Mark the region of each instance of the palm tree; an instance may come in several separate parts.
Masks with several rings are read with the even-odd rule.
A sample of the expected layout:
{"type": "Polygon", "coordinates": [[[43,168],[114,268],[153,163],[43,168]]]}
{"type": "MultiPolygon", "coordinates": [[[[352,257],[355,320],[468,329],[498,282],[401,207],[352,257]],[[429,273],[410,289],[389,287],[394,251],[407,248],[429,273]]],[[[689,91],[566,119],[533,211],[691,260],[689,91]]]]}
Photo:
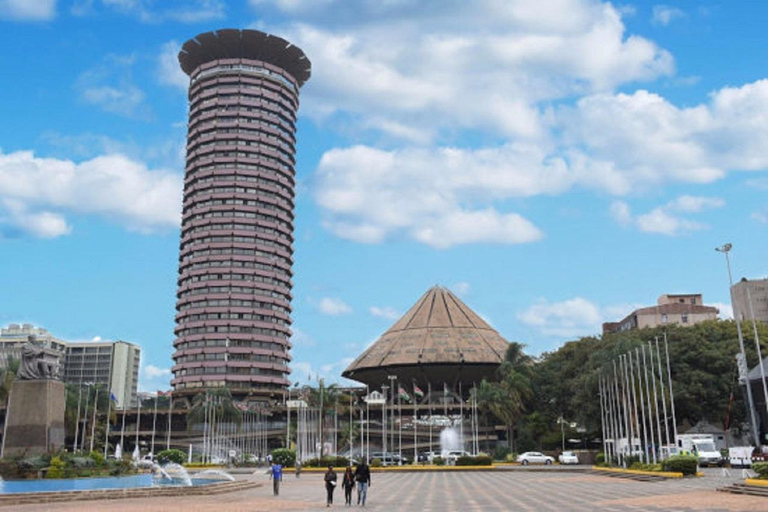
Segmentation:
{"type": "Polygon", "coordinates": [[[8,358],[6,366],[0,369],[0,402],[4,403],[7,410],[7,408],[11,390],[17,372],[19,367],[19,360],[12,358],[8,358]]]}

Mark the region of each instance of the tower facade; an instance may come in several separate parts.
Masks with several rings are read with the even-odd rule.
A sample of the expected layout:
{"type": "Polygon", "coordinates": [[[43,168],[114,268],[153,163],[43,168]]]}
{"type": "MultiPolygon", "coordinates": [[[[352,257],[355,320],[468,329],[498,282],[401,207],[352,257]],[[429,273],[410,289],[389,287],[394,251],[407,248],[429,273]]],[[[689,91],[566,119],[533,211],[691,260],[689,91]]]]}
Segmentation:
{"type": "Polygon", "coordinates": [[[295,126],[300,88],[310,77],[310,63],[302,51],[283,39],[256,30],[227,30],[203,33],[185,43],[178,57],[182,69],[190,78],[187,150],[180,249],[172,383],[176,395],[194,394],[210,388],[228,387],[237,399],[264,398],[280,394],[289,383],[291,305],[295,172],[295,126]]]}

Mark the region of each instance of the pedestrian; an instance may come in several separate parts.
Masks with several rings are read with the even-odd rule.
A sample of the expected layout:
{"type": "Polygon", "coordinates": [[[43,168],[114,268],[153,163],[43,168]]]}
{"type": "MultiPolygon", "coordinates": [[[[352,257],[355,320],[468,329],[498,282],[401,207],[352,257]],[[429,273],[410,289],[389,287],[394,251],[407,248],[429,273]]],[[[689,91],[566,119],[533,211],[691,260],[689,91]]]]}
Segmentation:
{"type": "Polygon", "coordinates": [[[278,497],[279,491],[280,483],[282,480],[282,465],[276,462],[271,465],[269,472],[271,478],[273,482],[273,494],[278,497]]]}
{"type": "Polygon", "coordinates": [[[295,466],[295,474],[296,478],[300,478],[301,470],[301,463],[297,458],[295,466]]]}
{"type": "Polygon", "coordinates": [[[343,477],[342,486],[344,490],[345,500],[345,505],[351,506],[352,502],[352,492],[354,488],[355,484],[355,479],[352,468],[350,463],[350,465],[346,467],[345,472],[343,477]]]}
{"type": "Polygon", "coordinates": [[[371,484],[370,468],[369,468],[365,459],[363,459],[361,463],[357,466],[354,476],[358,486],[358,495],[357,504],[360,505],[365,506],[367,495],[367,490],[371,484]]]}
{"type": "Polygon", "coordinates": [[[333,502],[333,494],[337,481],[337,476],[334,470],[332,465],[328,465],[328,471],[325,473],[324,480],[327,493],[327,507],[330,507],[333,502]]]}

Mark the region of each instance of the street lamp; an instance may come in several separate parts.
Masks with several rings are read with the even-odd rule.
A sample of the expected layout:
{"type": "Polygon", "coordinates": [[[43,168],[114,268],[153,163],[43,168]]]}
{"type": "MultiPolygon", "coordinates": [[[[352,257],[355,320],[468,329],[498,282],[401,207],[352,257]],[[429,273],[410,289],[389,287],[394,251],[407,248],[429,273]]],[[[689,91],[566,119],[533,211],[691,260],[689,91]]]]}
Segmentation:
{"type": "Polygon", "coordinates": [[[394,453],[394,428],[395,420],[394,422],[395,401],[395,397],[396,391],[395,382],[398,376],[394,375],[387,375],[390,382],[390,385],[392,400],[391,414],[388,415],[391,417],[391,424],[392,428],[390,430],[392,435],[390,446],[394,453]]]}
{"type": "Polygon", "coordinates": [[[387,435],[386,412],[386,405],[388,393],[389,386],[385,385],[382,385],[382,392],[383,396],[382,405],[382,450],[384,456],[386,456],[387,448],[387,435]]]}
{"type": "Polygon", "coordinates": [[[750,413],[752,437],[756,446],[759,446],[757,423],[753,398],[751,388],[747,374],[747,361],[739,315],[736,310],[733,293],[733,282],[729,256],[732,247],[732,243],[726,243],[724,246],[715,248],[716,251],[724,254],[726,259],[729,279],[729,290],[734,319],[736,320],[738,338],[740,350],[740,355],[741,360],[739,366],[740,382],[743,379],[746,386],[748,405],[750,413]]]}

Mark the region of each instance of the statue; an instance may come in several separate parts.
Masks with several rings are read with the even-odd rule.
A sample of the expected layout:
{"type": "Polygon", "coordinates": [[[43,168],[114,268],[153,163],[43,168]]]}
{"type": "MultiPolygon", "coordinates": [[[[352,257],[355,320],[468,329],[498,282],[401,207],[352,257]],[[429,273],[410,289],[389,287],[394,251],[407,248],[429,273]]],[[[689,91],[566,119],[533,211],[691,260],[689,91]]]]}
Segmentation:
{"type": "Polygon", "coordinates": [[[22,356],[18,372],[16,378],[19,380],[35,380],[58,379],[58,366],[56,361],[49,357],[44,347],[40,346],[37,342],[35,335],[30,335],[27,342],[22,348],[22,356]]]}

